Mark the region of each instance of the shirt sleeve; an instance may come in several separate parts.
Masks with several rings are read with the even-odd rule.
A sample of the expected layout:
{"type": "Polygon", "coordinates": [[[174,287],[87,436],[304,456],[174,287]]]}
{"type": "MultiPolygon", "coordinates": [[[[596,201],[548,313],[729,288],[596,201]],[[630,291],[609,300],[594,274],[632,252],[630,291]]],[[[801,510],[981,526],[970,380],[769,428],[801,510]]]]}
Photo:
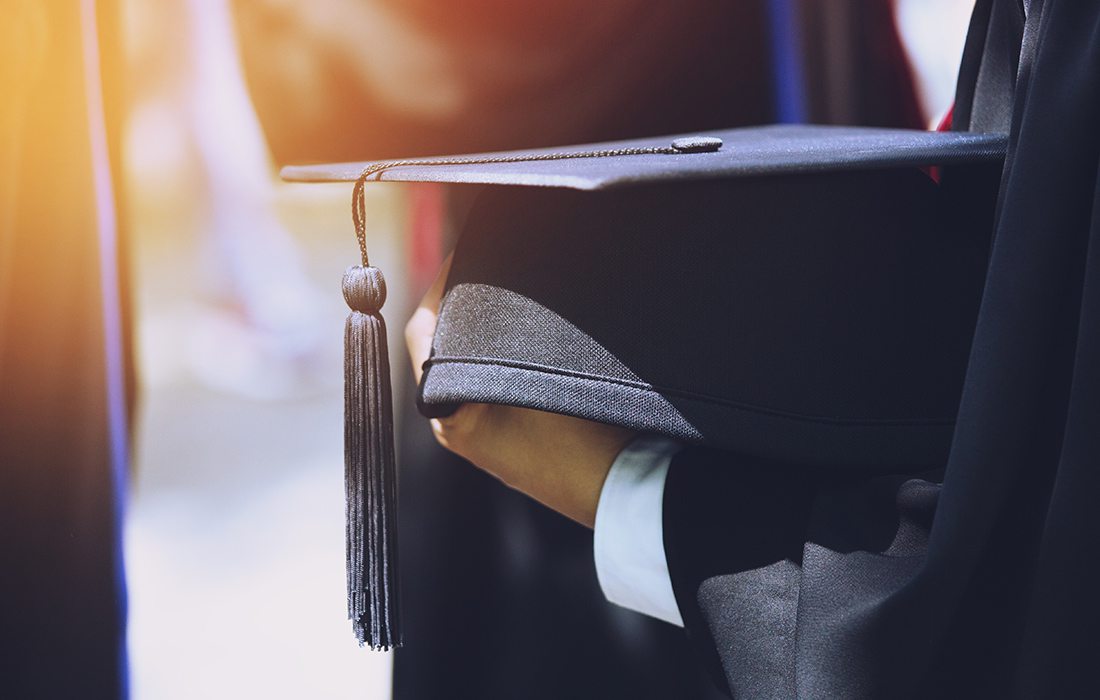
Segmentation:
{"type": "Polygon", "coordinates": [[[681,445],[669,439],[652,435],[643,435],[632,442],[619,454],[609,471],[600,494],[594,528],[594,554],[596,571],[601,588],[608,601],[678,626],[684,626],[673,590],[665,554],[663,530],[663,498],[665,482],[671,461],[681,445]]]}

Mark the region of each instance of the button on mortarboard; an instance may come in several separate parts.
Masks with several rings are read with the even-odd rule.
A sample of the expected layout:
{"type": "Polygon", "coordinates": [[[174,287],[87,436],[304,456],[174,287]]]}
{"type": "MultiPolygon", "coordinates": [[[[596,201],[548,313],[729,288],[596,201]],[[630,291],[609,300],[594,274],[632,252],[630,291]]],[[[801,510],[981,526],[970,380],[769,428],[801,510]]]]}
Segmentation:
{"type": "Polygon", "coordinates": [[[672,148],[679,152],[688,153],[700,153],[717,151],[722,147],[723,143],[722,139],[717,137],[695,136],[685,137],[675,139],[672,143],[672,148]]]}

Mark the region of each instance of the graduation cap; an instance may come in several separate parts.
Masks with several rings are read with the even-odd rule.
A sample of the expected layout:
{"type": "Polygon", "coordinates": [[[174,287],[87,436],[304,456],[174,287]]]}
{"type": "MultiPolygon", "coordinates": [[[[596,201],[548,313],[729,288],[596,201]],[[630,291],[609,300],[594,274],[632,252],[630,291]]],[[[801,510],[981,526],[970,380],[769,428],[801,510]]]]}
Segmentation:
{"type": "Polygon", "coordinates": [[[947,454],[984,275],[997,182],[1008,140],[1004,134],[808,126],[769,126],[561,148],[399,161],[286,167],[282,178],[299,182],[354,181],[353,212],[364,264],[347,271],[344,288],[348,302],[346,420],[349,613],[360,640],[381,648],[400,643],[395,577],[393,440],[384,326],[378,314],[386,292],[381,276],[367,261],[362,189],[370,180],[486,184],[466,221],[454,255],[418,399],[423,414],[441,417],[465,402],[499,403],[555,412],[781,460],[864,470],[937,467],[947,454]],[[944,168],[938,183],[925,167],[944,168]]]}

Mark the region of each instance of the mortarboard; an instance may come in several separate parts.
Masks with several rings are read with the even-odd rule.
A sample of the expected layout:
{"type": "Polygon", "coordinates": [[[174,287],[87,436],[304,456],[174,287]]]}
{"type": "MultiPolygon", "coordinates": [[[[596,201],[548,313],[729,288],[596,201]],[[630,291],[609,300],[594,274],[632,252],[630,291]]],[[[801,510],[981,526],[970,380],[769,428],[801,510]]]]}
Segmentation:
{"type": "Polygon", "coordinates": [[[939,466],[947,454],[985,270],[998,179],[1007,144],[1006,135],[815,126],[770,126],[550,149],[397,161],[286,167],[282,178],[300,182],[354,181],[353,213],[364,263],[345,274],[344,294],[352,308],[346,335],[346,445],[349,613],[360,641],[384,648],[401,643],[397,619],[392,424],[384,327],[378,314],[386,292],[382,277],[367,261],[362,189],[368,180],[485,184],[459,236],[418,401],[425,416],[445,415],[464,402],[498,403],[556,412],[786,461],[877,471],[939,466]],[[946,166],[940,183],[921,169],[946,166]]]}

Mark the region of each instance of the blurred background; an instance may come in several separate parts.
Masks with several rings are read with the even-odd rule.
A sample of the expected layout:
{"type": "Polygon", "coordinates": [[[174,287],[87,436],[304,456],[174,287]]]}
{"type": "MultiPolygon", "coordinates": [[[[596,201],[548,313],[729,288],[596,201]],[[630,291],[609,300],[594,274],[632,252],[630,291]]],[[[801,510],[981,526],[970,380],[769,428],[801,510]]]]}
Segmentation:
{"type": "MultiPolygon", "coordinates": [[[[142,393],[136,418],[133,491],[125,538],[130,597],[129,650],[134,698],[389,698],[391,657],[360,650],[349,636],[344,600],[343,549],[342,419],[342,322],[347,309],[338,290],[338,276],[356,255],[349,222],[350,190],[345,186],[293,187],[279,184],[242,72],[232,8],[226,1],[155,2],[125,0],[122,9],[131,105],[124,133],[123,186],[127,193],[126,219],[132,231],[137,369],[142,393]]],[[[396,280],[402,279],[403,191],[382,186],[369,192],[373,257],[396,280]]],[[[398,325],[405,301],[398,292],[386,309],[398,325]]],[[[406,363],[395,342],[393,365],[403,371],[406,363]]],[[[407,372],[394,372],[398,387],[407,372]]]]}
{"type": "Polygon", "coordinates": [[[0,342],[0,498],[5,689],[14,697],[273,698],[711,697],[714,693],[680,631],[602,602],[592,566],[590,533],[543,510],[439,450],[415,413],[399,328],[430,281],[476,189],[384,184],[367,188],[371,257],[391,282],[387,306],[399,428],[402,548],[408,647],[386,655],[358,649],[345,618],[343,554],[341,273],[358,259],[350,218],[350,185],[282,185],[275,174],[281,164],[387,158],[554,145],[783,121],[923,127],[936,123],[950,104],[970,3],[966,0],[753,0],[656,5],[637,1],[526,3],[486,0],[442,4],[416,0],[74,0],[54,3],[8,0],[0,30],[0,342]]]}

